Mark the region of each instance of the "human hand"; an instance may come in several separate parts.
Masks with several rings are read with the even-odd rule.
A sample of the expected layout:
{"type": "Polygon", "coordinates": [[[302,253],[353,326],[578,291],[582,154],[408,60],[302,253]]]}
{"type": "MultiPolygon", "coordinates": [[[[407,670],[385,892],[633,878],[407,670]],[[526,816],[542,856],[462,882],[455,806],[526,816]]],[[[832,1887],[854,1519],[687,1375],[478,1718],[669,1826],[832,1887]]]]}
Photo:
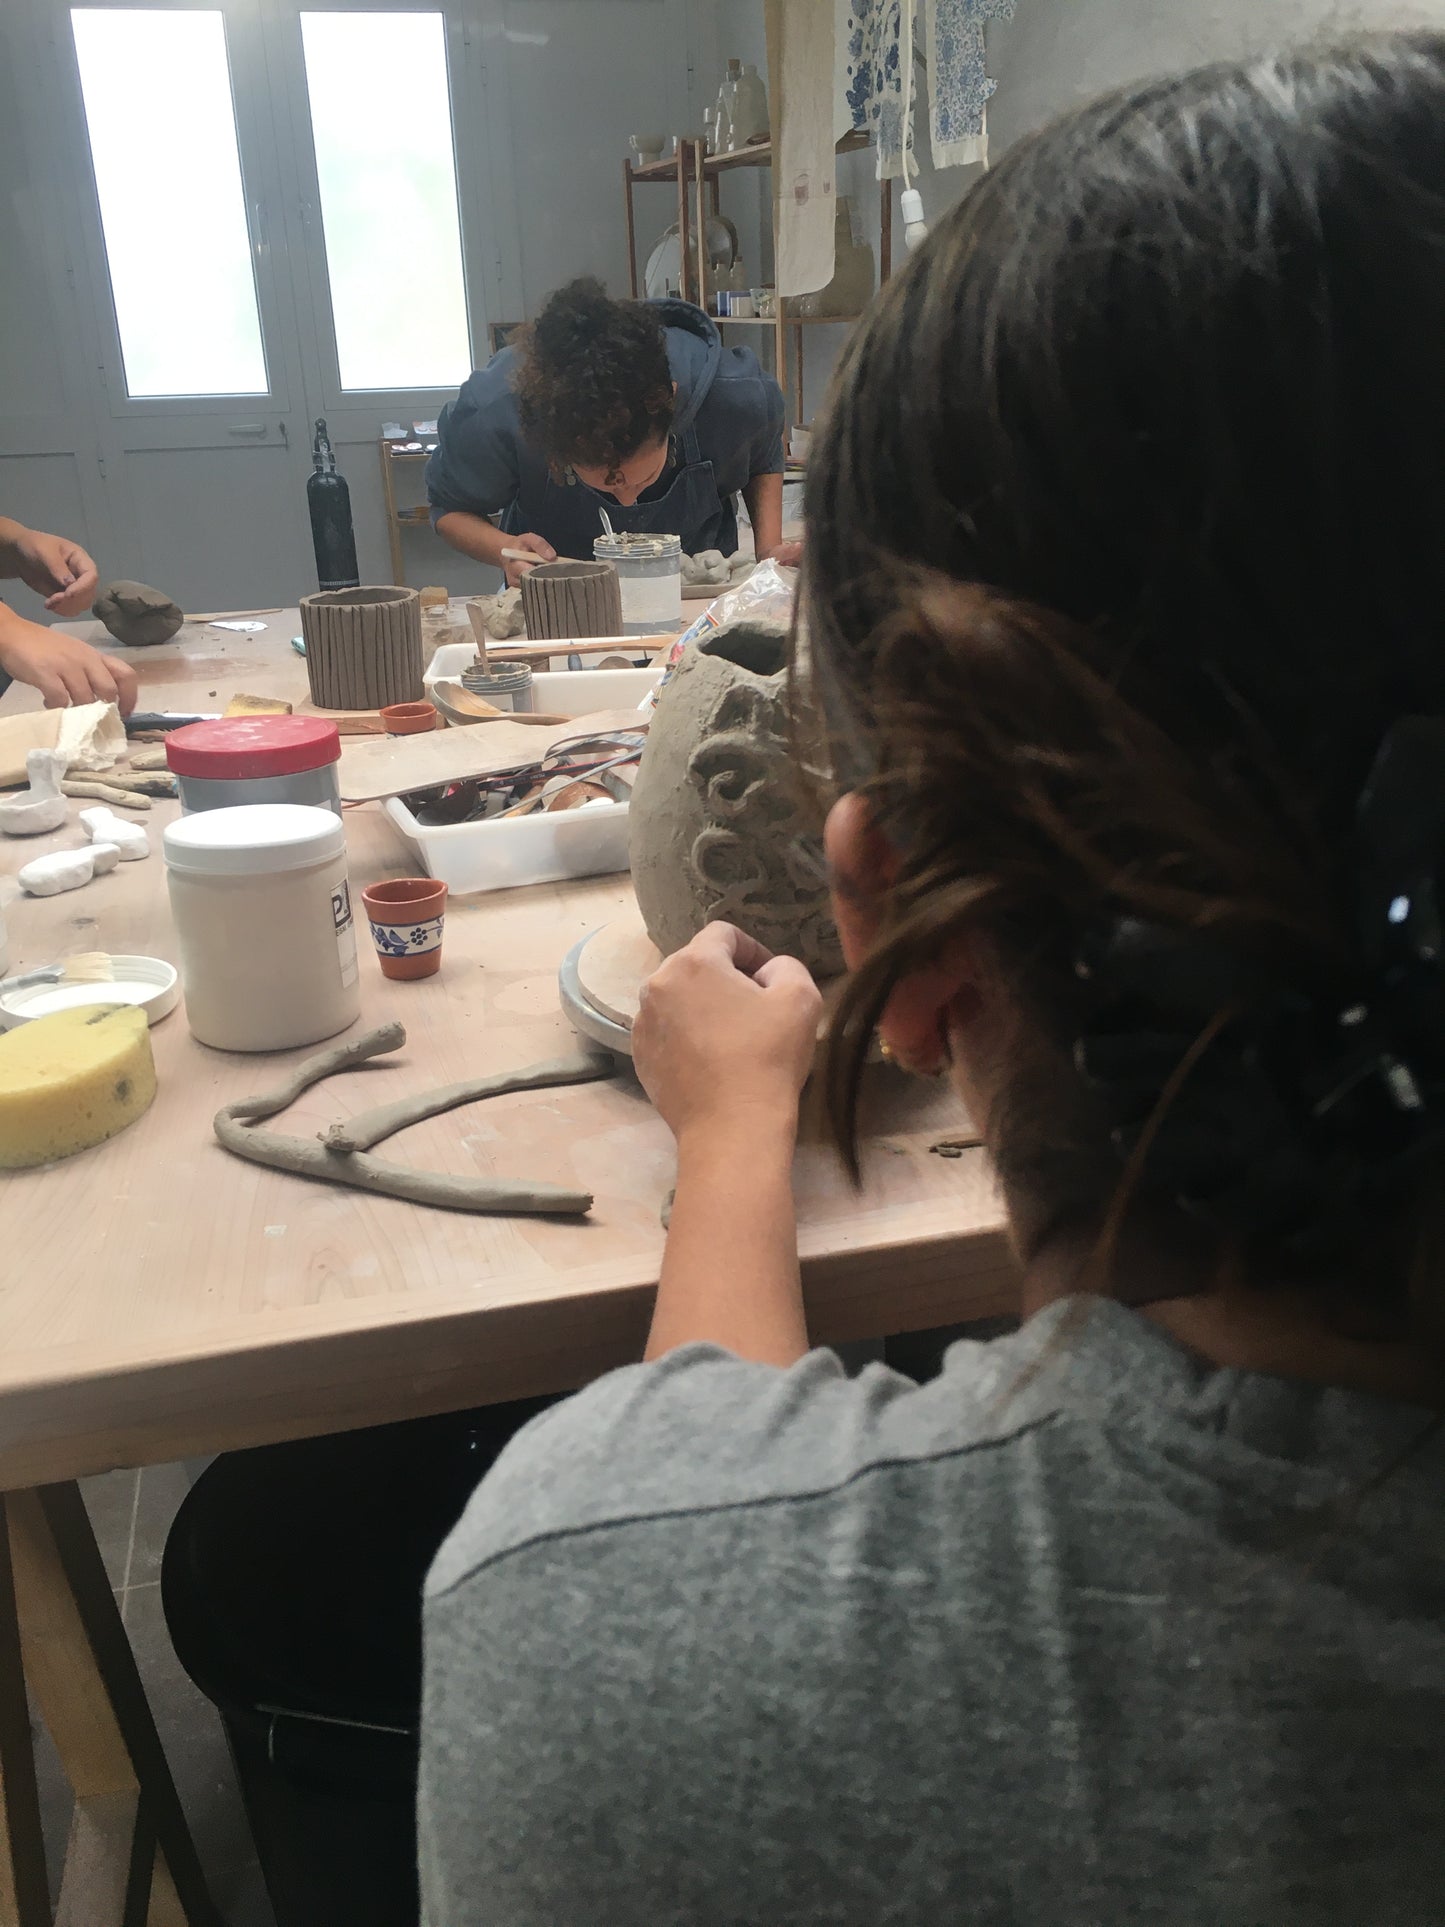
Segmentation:
{"type": "Polygon", "coordinates": [[[46,598],[48,612],[68,617],[82,614],[90,609],[97,588],[98,574],[96,564],[81,546],[68,538],[26,528],[14,544],[19,576],[32,590],[46,598]]]}
{"type": "MultiPolygon", "coordinates": [[[[527,550],[535,555],[537,562],[548,562],[556,559],[556,550],[542,536],[532,533],[525,533],[520,535],[506,537],[506,547],[527,550]]],[[[506,582],[509,588],[516,588],[522,579],[536,563],[507,558],[504,563],[506,582]]]]}
{"type": "Polygon", "coordinates": [[[135,671],[124,662],[103,654],[80,640],[15,617],[0,625],[0,667],[16,681],[28,684],[41,691],[46,709],[101,702],[116,703],[122,715],[129,715],[136,705],[139,686],[135,671]]]}
{"type": "Polygon", "coordinates": [[[746,1113],[792,1114],[813,1060],[822,997],[805,967],[795,959],[777,956],[731,924],[710,923],[684,948],[666,960],[642,988],[639,1014],[632,1031],[635,1069],[654,1106],[680,1140],[686,1132],[724,1120],[734,1124],[746,1113]]]}
{"type": "Polygon", "coordinates": [[[770,559],[781,566],[797,568],[801,565],[803,554],[803,544],[801,540],[779,542],[762,559],[770,559]]]}

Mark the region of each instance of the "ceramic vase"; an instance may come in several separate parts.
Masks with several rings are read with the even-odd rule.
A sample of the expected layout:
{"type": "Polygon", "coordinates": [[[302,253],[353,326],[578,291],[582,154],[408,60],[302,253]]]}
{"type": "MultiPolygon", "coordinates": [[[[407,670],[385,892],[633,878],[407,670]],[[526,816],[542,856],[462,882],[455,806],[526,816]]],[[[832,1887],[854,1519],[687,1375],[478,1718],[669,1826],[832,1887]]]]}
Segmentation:
{"type": "Polygon", "coordinates": [[[842,966],[814,810],[798,775],[786,727],[786,636],[781,632],[744,625],[716,632],[686,652],[659,697],[629,809],[629,857],[637,900],[649,938],[666,956],[683,946],[709,921],[735,923],[774,951],[796,956],[819,976],[834,975],[842,966]]]}

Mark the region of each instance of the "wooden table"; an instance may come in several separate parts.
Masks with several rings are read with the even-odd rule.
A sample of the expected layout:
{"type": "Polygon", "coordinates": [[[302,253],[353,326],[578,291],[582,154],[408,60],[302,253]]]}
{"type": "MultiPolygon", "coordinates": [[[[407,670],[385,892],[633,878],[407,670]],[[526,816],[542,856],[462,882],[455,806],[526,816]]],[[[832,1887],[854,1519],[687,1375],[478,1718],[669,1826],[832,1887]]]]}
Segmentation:
{"type": "MultiPolygon", "coordinates": [[[[126,1668],[93,1583],[98,1565],[74,1481],[79,1475],[571,1388],[640,1354],[662,1252],[661,1206],[674,1176],[671,1138],[632,1079],[505,1097],[430,1120],[387,1146],[388,1157],[443,1170],[544,1178],[593,1191],[595,1208],[583,1223],[462,1216],[287,1177],[235,1159],[215,1142],[210,1119],[224,1103],[272,1087],[299,1053],[255,1057],[214,1052],[193,1041],[180,1011],[152,1031],[160,1091],[149,1114],[113,1141],[59,1165],[3,1179],[8,1260],[0,1293],[0,1488],[7,1500],[31,1689],[41,1691],[26,1612],[50,1612],[126,1668]]],[[[874,1337],[992,1315],[1009,1308],[1013,1277],[997,1201],[981,1151],[936,1156],[933,1147],[968,1131],[952,1096],[880,1066],[868,1089],[864,1190],[855,1195],[820,1138],[806,1130],[794,1171],[809,1327],[818,1342],[874,1337]]],[[[346,1075],[307,1093],[276,1127],[297,1133],[471,1072],[520,1066],[574,1045],[557,1000],[556,969],[571,944],[630,903],[628,878],[612,876],[451,901],[441,975],[417,984],[388,983],[364,953],[361,1028],[399,1017],[409,1041],[387,1068],[346,1075]]],[[[89,948],[177,957],[158,842],[174,804],[150,811],[153,855],[56,899],[6,898],[11,972],[89,948]]],[[[142,707],[218,711],[235,691],[302,699],[305,665],[289,647],[297,612],[280,611],[256,637],[187,626],[171,644],[131,654],[143,678],[142,707]]],[[[130,1787],[183,1892],[183,1910],[154,1885],[151,1920],[215,1920],[162,1787],[147,1817],[153,1733],[143,1700],[125,1732],[130,1787]]],[[[416,866],[379,805],[346,812],[353,889],[416,866]]],[[[4,876],[40,850],[78,842],[78,824],[34,843],[0,838],[4,876]]],[[[52,1683],[47,1725],[87,1725],[52,1683]]],[[[33,1879],[8,1799],[11,1874],[33,1879]]],[[[13,1795],[17,1757],[0,1703],[0,1762],[13,1795]]],[[[0,1702],[9,1591],[0,1570],[0,1702]]],[[[0,1921],[42,1916],[6,1908],[0,1865],[0,1921]]],[[[101,1783],[127,1779],[119,1754],[101,1783]]]]}

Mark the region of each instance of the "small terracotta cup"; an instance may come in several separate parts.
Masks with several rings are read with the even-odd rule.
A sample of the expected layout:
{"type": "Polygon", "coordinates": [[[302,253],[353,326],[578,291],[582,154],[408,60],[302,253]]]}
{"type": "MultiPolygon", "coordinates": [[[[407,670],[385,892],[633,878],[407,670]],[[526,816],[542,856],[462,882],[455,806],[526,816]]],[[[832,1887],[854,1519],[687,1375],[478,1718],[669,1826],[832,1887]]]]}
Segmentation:
{"type": "Polygon", "coordinates": [[[407,877],[387,880],[362,890],[362,899],[384,977],[399,980],[411,980],[433,975],[440,969],[444,917],[448,886],[429,877],[407,877]]]}
{"type": "Polygon", "coordinates": [[[439,712],[429,701],[400,703],[384,706],[378,712],[388,734],[401,735],[434,731],[441,719],[439,712]]]}

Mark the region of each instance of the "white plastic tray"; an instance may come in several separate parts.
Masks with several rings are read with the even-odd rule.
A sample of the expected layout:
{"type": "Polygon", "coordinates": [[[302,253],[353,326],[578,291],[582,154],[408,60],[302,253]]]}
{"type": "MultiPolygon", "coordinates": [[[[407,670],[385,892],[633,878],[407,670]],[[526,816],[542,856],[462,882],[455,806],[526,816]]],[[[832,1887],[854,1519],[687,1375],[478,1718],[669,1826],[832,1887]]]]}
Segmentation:
{"type": "MultiPolygon", "coordinates": [[[[575,716],[603,709],[635,707],[658,679],[663,665],[654,668],[630,669],[585,668],[581,670],[534,673],[531,706],[535,711],[575,716]]],[[[462,673],[475,660],[476,650],[470,643],[438,647],[423,679],[428,698],[433,685],[441,681],[461,682],[462,673]]],[[[505,660],[505,643],[494,645],[497,661],[505,660]]],[[[619,653],[626,654],[626,645],[619,645],[619,653]]]]}
{"type": "MultiPolygon", "coordinates": [[[[425,873],[447,883],[453,893],[463,894],[621,871],[628,867],[628,806],[625,802],[597,804],[580,810],[501,821],[486,821],[430,827],[419,823],[402,798],[388,799],[385,812],[417,854],[425,873]]],[[[557,714],[584,715],[599,709],[634,707],[661,677],[661,667],[638,670],[588,670],[537,674],[533,683],[535,708],[557,714]]],[[[468,645],[447,645],[437,651],[426,680],[456,679],[475,653],[468,645]]]]}

